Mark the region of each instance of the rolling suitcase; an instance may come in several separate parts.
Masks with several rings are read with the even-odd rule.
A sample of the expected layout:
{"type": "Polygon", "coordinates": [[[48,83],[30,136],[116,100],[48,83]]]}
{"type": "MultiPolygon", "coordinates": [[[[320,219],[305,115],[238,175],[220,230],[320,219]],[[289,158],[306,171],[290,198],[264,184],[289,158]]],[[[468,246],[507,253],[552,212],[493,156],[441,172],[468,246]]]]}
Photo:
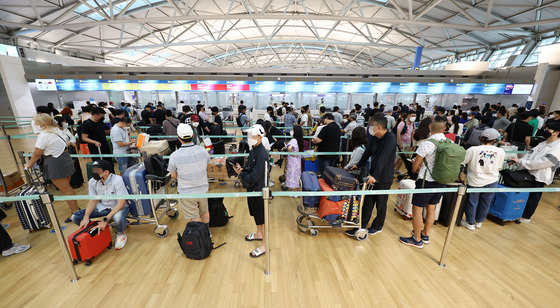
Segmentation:
{"type": "MultiPolygon", "coordinates": [[[[325,181],[324,179],[318,179],[321,190],[322,191],[334,191],[325,181]]],[[[325,196],[327,199],[332,201],[337,202],[343,200],[343,197],[341,196],[325,196]]]]}
{"type": "MultiPolygon", "coordinates": [[[[44,228],[51,228],[51,220],[49,215],[45,204],[40,200],[32,200],[14,201],[15,205],[16,211],[22,226],[24,230],[30,232],[44,228]]],[[[38,195],[38,192],[36,188],[31,185],[16,195],[18,197],[23,196],[38,195]]]]}
{"type": "Polygon", "coordinates": [[[309,154],[305,154],[303,155],[304,163],[303,170],[306,171],[314,172],[318,174],[318,160],[312,154],[312,152],[309,152],[309,154]]]}
{"type": "MultiPolygon", "coordinates": [[[[317,175],[313,172],[306,172],[301,173],[302,191],[321,191],[320,185],[318,181],[317,175]]],[[[309,208],[318,207],[320,200],[320,196],[303,196],[303,203],[304,207],[309,208]]]]}
{"type": "Polygon", "coordinates": [[[82,171],[79,159],[77,158],[72,158],[73,160],[75,171],[72,175],[70,180],[70,184],[72,188],[78,188],[82,186],[84,182],[83,174],[82,171]]]}
{"type": "MultiPolygon", "coordinates": [[[[441,209],[439,214],[439,218],[437,219],[438,223],[444,226],[449,227],[453,214],[454,207],[457,201],[458,193],[444,193],[442,198],[442,202],[441,209]]],[[[461,222],[464,212],[466,204],[468,200],[468,195],[464,195],[459,206],[459,210],[457,216],[456,222],[456,226],[460,226],[461,222]]],[[[449,188],[457,187],[457,185],[450,184],[446,186],[449,188]]]]}
{"type": "Polygon", "coordinates": [[[112,248],[112,240],[108,225],[103,231],[97,228],[99,221],[91,221],[85,228],[79,229],[73,233],[68,238],[68,242],[74,264],[81,262],[86,262],[85,265],[89,266],[94,258],[98,256],[103,250],[112,248]]]}
{"type": "MultiPolygon", "coordinates": [[[[143,164],[136,164],[126,170],[123,175],[123,180],[127,189],[128,193],[132,195],[136,195],[149,194],[146,178],[146,170],[143,164]]],[[[134,216],[151,216],[152,212],[151,203],[149,199],[138,199],[136,200],[130,200],[129,206],[131,215],[134,216]]]]}
{"type": "MultiPolygon", "coordinates": [[[[412,219],[412,200],[413,194],[397,194],[395,206],[395,211],[401,215],[406,219],[412,219]]],[[[407,179],[400,181],[398,189],[400,190],[411,189],[415,189],[415,181],[407,179]]]]}
{"type": "MultiPolygon", "coordinates": [[[[521,218],[523,213],[530,193],[528,192],[497,192],[494,194],[494,198],[490,205],[489,212],[489,217],[494,218],[503,226],[505,222],[509,221],[513,221],[521,218]]],[[[498,184],[498,188],[507,188],[506,186],[498,184]]]]}
{"type": "Polygon", "coordinates": [[[353,175],[346,171],[342,169],[330,166],[327,166],[324,171],[322,175],[326,182],[333,190],[338,191],[342,191],[355,190],[357,185],[357,181],[353,175]]]}

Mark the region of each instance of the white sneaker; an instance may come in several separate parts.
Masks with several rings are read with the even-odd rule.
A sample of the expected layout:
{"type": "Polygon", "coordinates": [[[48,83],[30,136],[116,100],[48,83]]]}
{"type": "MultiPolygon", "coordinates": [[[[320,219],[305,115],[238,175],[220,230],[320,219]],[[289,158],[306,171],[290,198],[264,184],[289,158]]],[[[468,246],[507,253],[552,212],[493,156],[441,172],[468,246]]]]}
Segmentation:
{"type": "Polygon", "coordinates": [[[22,253],[30,249],[31,245],[27,245],[13,244],[13,246],[9,249],[3,251],[2,254],[3,257],[7,257],[12,255],[22,253]]]}
{"type": "Polygon", "coordinates": [[[475,231],[475,225],[473,225],[469,224],[466,220],[462,220],[461,222],[461,226],[463,226],[469,230],[471,231],[475,231]]]}
{"type": "Polygon", "coordinates": [[[120,249],[124,248],[125,245],[127,241],[127,237],[125,233],[121,233],[123,234],[117,234],[116,242],[115,246],[115,250],[120,250],[120,249]]]}
{"type": "Polygon", "coordinates": [[[9,227],[12,225],[8,224],[1,223],[2,227],[5,229],[11,228],[9,227]]]}
{"type": "Polygon", "coordinates": [[[521,218],[518,220],[523,223],[530,223],[531,221],[531,219],[521,218]]]}
{"type": "Polygon", "coordinates": [[[480,222],[476,222],[475,225],[476,230],[477,229],[481,229],[482,225],[482,223],[480,222]]]}
{"type": "Polygon", "coordinates": [[[269,182],[269,187],[274,187],[275,183],[274,181],[270,179],[269,182]]]}

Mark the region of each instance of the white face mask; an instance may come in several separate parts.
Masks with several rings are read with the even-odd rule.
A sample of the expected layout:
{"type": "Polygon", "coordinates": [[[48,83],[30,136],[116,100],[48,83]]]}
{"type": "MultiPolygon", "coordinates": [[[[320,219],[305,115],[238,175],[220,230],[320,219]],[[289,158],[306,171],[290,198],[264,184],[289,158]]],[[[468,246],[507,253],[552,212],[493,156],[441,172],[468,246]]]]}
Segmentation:
{"type": "Polygon", "coordinates": [[[69,125],[68,123],[63,123],[63,129],[68,129],[69,125]]]}
{"type": "Polygon", "coordinates": [[[416,121],[416,117],[411,117],[410,120],[411,122],[415,122],[416,121]]]}
{"type": "Polygon", "coordinates": [[[199,122],[192,122],[192,126],[196,128],[197,127],[199,126],[199,122]]]}
{"type": "Polygon", "coordinates": [[[347,123],[348,121],[348,119],[343,119],[343,123],[347,123]]]}
{"type": "Polygon", "coordinates": [[[548,119],[549,118],[550,119],[554,119],[555,115],[549,115],[548,119]]]}
{"type": "Polygon", "coordinates": [[[290,132],[290,136],[293,137],[294,133],[292,129],[290,132]]]}
{"type": "Polygon", "coordinates": [[[251,137],[249,138],[247,138],[247,142],[250,147],[252,147],[256,145],[258,141],[258,140],[255,139],[251,137]]]}

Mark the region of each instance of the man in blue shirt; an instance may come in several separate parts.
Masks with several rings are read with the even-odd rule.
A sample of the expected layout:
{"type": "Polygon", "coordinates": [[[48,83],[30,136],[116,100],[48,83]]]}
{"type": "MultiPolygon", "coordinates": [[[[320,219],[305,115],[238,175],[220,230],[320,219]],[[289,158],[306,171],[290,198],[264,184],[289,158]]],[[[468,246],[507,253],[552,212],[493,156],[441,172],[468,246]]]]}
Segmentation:
{"type": "Polygon", "coordinates": [[[291,107],[286,107],[286,111],[287,113],[284,118],[284,126],[288,128],[285,131],[288,135],[291,130],[291,126],[292,128],[297,122],[297,120],[293,113],[293,108],[291,107]]]}

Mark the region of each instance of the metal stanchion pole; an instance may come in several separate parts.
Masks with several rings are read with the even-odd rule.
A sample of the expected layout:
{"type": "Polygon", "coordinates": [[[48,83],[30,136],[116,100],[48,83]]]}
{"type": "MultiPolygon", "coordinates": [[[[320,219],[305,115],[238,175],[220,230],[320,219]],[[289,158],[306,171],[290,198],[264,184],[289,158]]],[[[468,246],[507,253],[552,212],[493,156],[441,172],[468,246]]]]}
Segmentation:
{"type": "Polygon", "coordinates": [[[262,191],[263,193],[264,206],[265,222],[265,233],[264,237],[265,241],[265,275],[270,275],[271,271],[270,270],[270,238],[269,233],[270,229],[269,220],[270,191],[268,183],[268,161],[265,164],[265,186],[262,191]]]}
{"type": "Polygon", "coordinates": [[[75,270],[73,262],[66,242],[64,237],[57,217],[55,211],[53,204],[53,195],[46,192],[41,193],[41,199],[46,206],[50,216],[52,224],[54,229],[63,254],[64,263],[66,263],[67,267],[70,272],[71,278],[71,282],[77,282],[79,279],[75,270]]]}
{"type": "Polygon", "coordinates": [[[14,149],[12,145],[10,136],[7,133],[4,124],[1,124],[1,127],[2,131],[8,142],[10,152],[16,164],[17,169],[20,174],[22,170],[20,168],[17,157],[14,151],[14,149]]]}
{"type": "Polygon", "coordinates": [[[438,264],[442,267],[444,267],[447,265],[445,263],[453,231],[456,224],[457,217],[462,200],[466,193],[466,186],[462,185],[458,187],[459,189],[456,202],[454,206],[453,212],[450,223],[448,229],[447,234],[443,248],[440,260],[438,264]]]}

